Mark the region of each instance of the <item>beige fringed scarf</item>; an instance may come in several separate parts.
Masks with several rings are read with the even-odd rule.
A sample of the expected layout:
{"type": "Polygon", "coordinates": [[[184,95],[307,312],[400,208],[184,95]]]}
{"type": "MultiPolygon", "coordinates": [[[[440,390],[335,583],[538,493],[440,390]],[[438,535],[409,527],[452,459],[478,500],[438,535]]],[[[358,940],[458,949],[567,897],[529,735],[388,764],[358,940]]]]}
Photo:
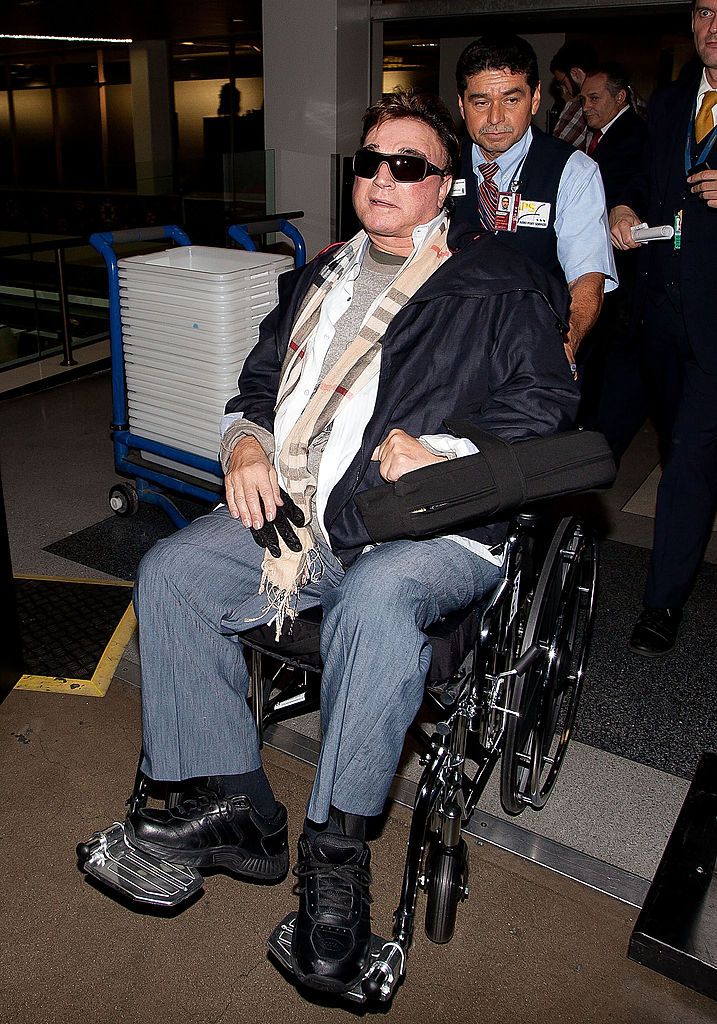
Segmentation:
{"type": "MultiPolygon", "coordinates": [[[[262,576],[259,593],[267,593],[269,608],[275,608],[276,639],[280,637],[285,619],[295,617],[299,589],[309,580],[313,560],[316,556],[315,540],[311,525],[312,499],[316,490],[316,480],[308,468],[308,453],[311,443],[333,421],[344,401],[359,393],[380,370],[381,340],[392,319],[421,286],[450,255],[446,245],[448,222],[444,219],[428,236],[417,254],[400,270],[372,313],[368,316],[356,337],[321,382],[288,435],[279,453],[279,467],[287,492],[304,514],[306,526],[295,529],[302,546],[299,552],[290,551],[280,537],[281,557],[277,560],[266,551],[262,566],[262,576]]],[[[367,236],[362,230],[340,250],[328,266],[332,268],[320,284],[312,286],[304,300],[295,321],[280,379],[276,410],[283,404],[298,383],[307,346],[318,323],[323,301],[355,258],[367,236]]]]}

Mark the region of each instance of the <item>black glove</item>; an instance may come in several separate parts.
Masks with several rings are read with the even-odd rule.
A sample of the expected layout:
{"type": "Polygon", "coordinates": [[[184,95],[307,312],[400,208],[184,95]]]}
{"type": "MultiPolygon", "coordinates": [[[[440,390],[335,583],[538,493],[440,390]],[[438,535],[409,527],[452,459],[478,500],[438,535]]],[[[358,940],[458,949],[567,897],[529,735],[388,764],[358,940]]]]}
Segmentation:
{"type": "Polygon", "coordinates": [[[292,528],[292,522],[295,526],[302,527],[305,523],[305,518],[302,511],[283,489],[279,491],[284,504],[276,507],[276,515],[273,522],[267,522],[263,501],[259,496],[260,507],[264,521],[263,526],[259,529],[250,528],[253,537],[258,545],[267,549],[274,558],[280,558],[281,552],[278,537],[282,538],[289,549],[296,552],[301,551],[301,542],[292,528]]]}

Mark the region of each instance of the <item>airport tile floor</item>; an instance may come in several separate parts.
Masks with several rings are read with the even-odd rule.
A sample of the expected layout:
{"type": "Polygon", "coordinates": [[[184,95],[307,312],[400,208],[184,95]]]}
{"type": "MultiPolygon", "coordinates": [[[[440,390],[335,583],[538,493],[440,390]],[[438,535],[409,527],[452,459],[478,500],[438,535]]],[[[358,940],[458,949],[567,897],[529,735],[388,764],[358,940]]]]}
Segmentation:
{"type": "MultiPolygon", "coordinates": [[[[5,782],[4,827],[0,844],[4,866],[5,969],[0,980],[0,1019],[11,1024],[63,1024],[82,1020],[198,1024],[278,1020],[295,1022],[329,1020],[354,1011],[305,998],[264,958],[264,938],[293,904],[290,879],[275,888],[247,886],[219,874],[208,879],[203,899],[171,920],[133,913],[94,889],[74,867],[74,844],[120,816],[131,785],[140,744],[136,656],[130,649],[105,699],[14,691],[0,707],[0,730],[5,782]]],[[[471,839],[472,895],[460,910],[456,936],[449,946],[432,946],[418,925],[406,978],[389,1012],[395,1021],[588,1022],[717,1023],[717,1004],[627,960],[626,950],[637,907],[510,852],[495,843],[471,839]]],[[[0,454],[15,572],[90,578],[102,574],[44,551],[44,546],[107,517],[106,492],[115,479],[109,435],[109,377],[104,373],[29,396],[0,401],[0,454]]],[[[647,885],[687,789],[687,780],[575,743],[549,810],[521,829],[537,849],[544,838],[647,885]]],[[[636,441],[604,506],[610,536],[648,548],[650,521],[646,515],[619,512],[652,470],[651,440],[647,432],[636,441]]],[[[387,935],[400,883],[408,813],[396,803],[375,848],[375,930],[387,935]]],[[[312,766],[269,747],[265,756],[273,781],[289,807],[291,827],[296,833],[311,779],[312,766]]],[[[487,794],[483,815],[491,828],[500,817],[494,794],[487,794]]],[[[310,724],[301,739],[307,750],[314,741],[310,724]]],[[[717,562],[714,539],[708,557],[717,562]]]]}

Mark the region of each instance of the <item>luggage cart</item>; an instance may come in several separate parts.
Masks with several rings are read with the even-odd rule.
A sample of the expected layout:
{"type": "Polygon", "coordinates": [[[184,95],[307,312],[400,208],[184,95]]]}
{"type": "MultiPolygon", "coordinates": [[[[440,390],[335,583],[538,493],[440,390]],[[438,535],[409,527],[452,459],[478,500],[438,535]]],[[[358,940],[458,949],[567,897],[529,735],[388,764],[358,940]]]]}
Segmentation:
{"type": "MultiPolygon", "coordinates": [[[[178,528],[187,525],[187,519],[166,492],[211,504],[218,503],[223,493],[222,470],[218,461],[152,438],[130,429],[118,258],[114,247],[121,244],[151,242],[167,239],[182,247],[191,245],[189,237],[176,225],[95,233],[90,238],[90,244],[103,256],[108,270],[113,413],[111,426],[116,471],[134,482],[114,484],[109,493],[109,504],[114,513],[121,516],[133,516],[142,502],[159,506],[178,528]]],[[[283,217],[232,226],[228,229],[229,236],[244,250],[257,252],[252,236],[279,231],[288,236],[294,246],[295,266],[303,266],[306,255],[304,240],[299,231],[283,217]]]]}

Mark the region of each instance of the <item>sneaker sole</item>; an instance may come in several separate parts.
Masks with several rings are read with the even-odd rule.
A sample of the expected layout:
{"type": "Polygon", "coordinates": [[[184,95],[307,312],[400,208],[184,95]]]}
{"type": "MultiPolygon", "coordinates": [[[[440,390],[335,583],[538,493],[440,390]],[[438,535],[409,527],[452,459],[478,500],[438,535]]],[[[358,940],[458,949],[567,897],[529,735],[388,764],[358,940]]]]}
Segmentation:
{"type": "Polygon", "coordinates": [[[361,983],[366,964],[364,964],[359,975],[351,981],[347,983],[321,975],[316,975],[312,974],[306,975],[299,970],[293,957],[292,958],[292,965],[295,974],[300,983],[315,990],[333,993],[334,994],[342,994],[352,989],[361,983]]]}
{"type": "Polygon", "coordinates": [[[162,847],[136,838],[131,824],[128,820],[125,824],[125,833],[130,844],[140,851],[167,862],[180,864],[195,868],[224,868],[241,878],[269,882],[278,882],[284,879],[288,873],[289,863],[288,845],[286,851],[273,857],[263,857],[247,854],[235,846],[220,847],[194,853],[184,853],[162,847]]]}

